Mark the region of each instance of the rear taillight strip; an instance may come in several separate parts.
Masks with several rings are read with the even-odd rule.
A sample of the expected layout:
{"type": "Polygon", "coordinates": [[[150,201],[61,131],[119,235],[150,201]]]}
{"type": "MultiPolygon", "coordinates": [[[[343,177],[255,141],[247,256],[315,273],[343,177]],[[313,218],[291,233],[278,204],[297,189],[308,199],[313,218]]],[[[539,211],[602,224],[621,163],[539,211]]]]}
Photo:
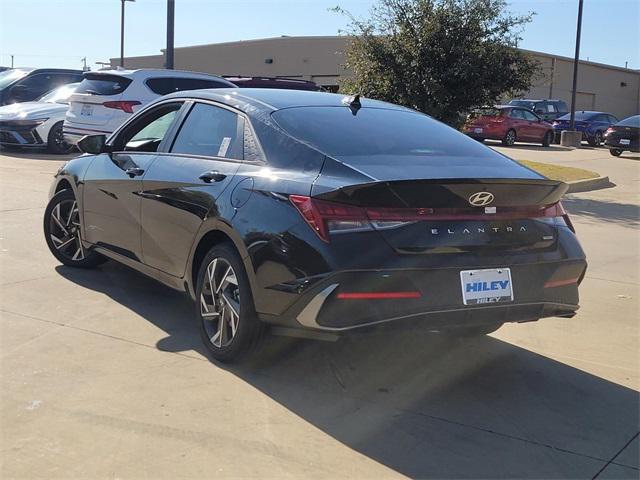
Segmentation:
{"type": "Polygon", "coordinates": [[[423,221],[459,221],[470,220],[481,221],[550,218],[562,217],[569,228],[575,231],[567,214],[560,202],[543,207],[500,207],[496,213],[487,213],[484,209],[452,208],[381,208],[361,207],[331,202],[300,195],[290,195],[289,199],[307,222],[323,241],[330,242],[329,233],[363,231],[372,230],[372,225],[379,229],[384,229],[383,223],[394,224],[400,226],[404,223],[423,221]]]}
{"type": "Polygon", "coordinates": [[[126,113],[133,113],[133,107],[138,105],[142,105],[140,101],[109,101],[102,103],[103,107],[122,110],[126,113]]]}

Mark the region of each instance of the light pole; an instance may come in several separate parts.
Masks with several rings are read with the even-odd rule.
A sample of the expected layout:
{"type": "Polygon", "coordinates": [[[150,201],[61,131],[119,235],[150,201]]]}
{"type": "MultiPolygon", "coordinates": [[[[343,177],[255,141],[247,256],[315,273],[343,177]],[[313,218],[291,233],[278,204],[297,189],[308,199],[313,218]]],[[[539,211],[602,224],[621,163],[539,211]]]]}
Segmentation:
{"type": "Polygon", "coordinates": [[[166,60],[165,65],[166,69],[174,69],[174,27],[175,5],[175,0],[167,0],[167,37],[166,56],[166,60]]]}
{"type": "Polygon", "coordinates": [[[583,7],[583,0],[579,0],[577,25],[576,40],[573,74],[573,82],[571,104],[570,120],[569,131],[561,131],[561,145],[566,146],[580,147],[582,138],[582,132],[575,132],[575,106],[577,85],[578,69],[581,35],[581,30],[583,7]]]}
{"type": "Polygon", "coordinates": [[[125,15],[125,2],[129,1],[131,2],[135,2],[135,0],[121,0],[121,37],[120,60],[120,66],[124,68],[124,35],[125,15]]]}

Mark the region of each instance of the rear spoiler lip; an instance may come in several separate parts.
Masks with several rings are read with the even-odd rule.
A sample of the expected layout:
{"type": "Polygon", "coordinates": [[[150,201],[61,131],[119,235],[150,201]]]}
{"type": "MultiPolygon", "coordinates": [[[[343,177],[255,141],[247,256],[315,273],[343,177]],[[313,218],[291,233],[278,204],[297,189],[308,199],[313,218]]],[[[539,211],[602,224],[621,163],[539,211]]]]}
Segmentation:
{"type": "Polygon", "coordinates": [[[493,185],[528,186],[538,186],[552,188],[547,196],[544,205],[550,205],[558,202],[569,189],[569,185],[561,181],[544,178],[540,179],[518,178],[431,178],[425,179],[381,180],[347,185],[328,191],[312,195],[314,198],[348,204],[357,204],[359,203],[350,201],[352,194],[358,190],[365,189],[369,187],[382,186],[386,186],[390,187],[418,182],[422,184],[426,187],[430,185],[439,186],[472,185],[476,186],[480,189],[493,185]]]}

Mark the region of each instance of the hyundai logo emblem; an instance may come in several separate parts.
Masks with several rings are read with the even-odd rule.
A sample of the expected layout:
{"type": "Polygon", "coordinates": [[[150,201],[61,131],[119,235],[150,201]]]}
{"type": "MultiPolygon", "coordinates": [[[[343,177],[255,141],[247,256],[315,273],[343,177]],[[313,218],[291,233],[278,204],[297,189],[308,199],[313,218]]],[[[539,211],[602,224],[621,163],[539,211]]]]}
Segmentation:
{"type": "Polygon", "coordinates": [[[480,207],[488,205],[493,202],[494,198],[493,194],[489,192],[481,191],[483,192],[477,192],[471,195],[468,200],[471,205],[480,207]]]}

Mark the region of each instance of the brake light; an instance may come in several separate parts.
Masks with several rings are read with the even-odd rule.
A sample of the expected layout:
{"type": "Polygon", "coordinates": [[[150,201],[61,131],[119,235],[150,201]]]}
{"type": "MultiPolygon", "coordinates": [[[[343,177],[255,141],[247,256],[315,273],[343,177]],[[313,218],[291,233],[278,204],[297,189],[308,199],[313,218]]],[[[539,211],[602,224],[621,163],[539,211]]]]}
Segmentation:
{"type": "Polygon", "coordinates": [[[605,135],[606,136],[614,132],[615,130],[611,127],[610,127],[606,130],[605,135]]]}
{"type": "Polygon", "coordinates": [[[133,113],[133,107],[137,105],[141,105],[141,102],[137,101],[107,101],[102,104],[104,107],[109,108],[122,110],[126,113],[133,113]]]}
{"type": "Polygon", "coordinates": [[[307,196],[291,195],[289,199],[306,221],[324,242],[330,242],[330,234],[337,233],[358,232],[389,229],[420,221],[453,221],[474,220],[479,221],[525,219],[553,219],[562,218],[567,227],[576,232],[568,215],[560,202],[542,207],[499,207],[495,213],[489,213],[483,208],[400,208],[360,207],[315,199],[307,196]]]}
{"type": "Polygon", "coordinates": [[[292,195],[288,197],[292,203],[298,210],[307,222],[323,241],[329,242],[329,233],[336,232],[350,232],[371,230],[372,228],[365,214],[363,209],[353,206],[313,199],[311,197],[296,195],[292,195]]]}

